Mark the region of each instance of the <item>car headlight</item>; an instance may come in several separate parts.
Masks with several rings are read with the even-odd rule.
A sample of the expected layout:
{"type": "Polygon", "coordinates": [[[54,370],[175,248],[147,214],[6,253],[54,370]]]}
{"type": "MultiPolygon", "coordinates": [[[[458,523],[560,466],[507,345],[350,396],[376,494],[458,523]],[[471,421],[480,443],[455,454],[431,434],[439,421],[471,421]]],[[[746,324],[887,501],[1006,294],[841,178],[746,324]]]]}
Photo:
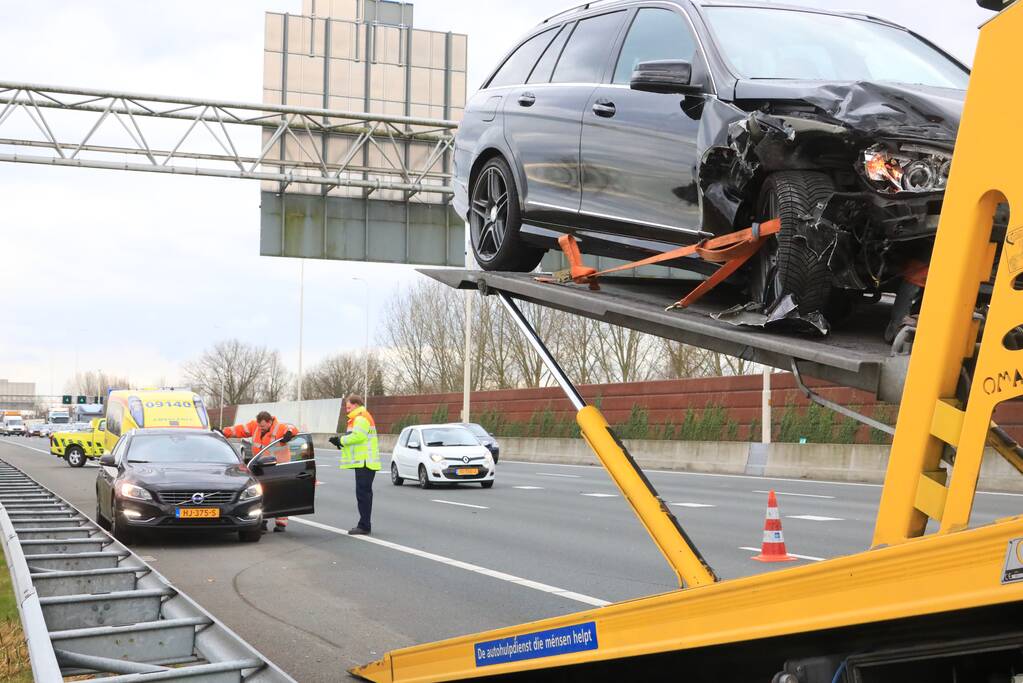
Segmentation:
{"type": "Polygon", "coordinates": [[[153,499],[149,491],[132,483],[122,482],[119,486],[119,493],[121,497],[144,501],[152,501],[153,499]]]}
{"type": "Polygon", "coordinates": [[[946,188],[951,162],[950,155],[914,145],[904,145],[897,151],[893,151],[882,145],[876,145],[864,151],[863,168],[864,174],[874,188],[883,193],[911,192],[916,193],[940,191],[946,188]]]}
{"type": "Polygon", "coordinates": [[[260,483],[255,483],[243,490],[239,497],[239,501],[248,501],[262,496],[263,489],[260,483]]]}
{"type": "Polygon", "coordinates": [[[442,462],[444,459],[443,455],[436,453],[431,453],[429,457],[433,462],[438,463],[442,462]]]}

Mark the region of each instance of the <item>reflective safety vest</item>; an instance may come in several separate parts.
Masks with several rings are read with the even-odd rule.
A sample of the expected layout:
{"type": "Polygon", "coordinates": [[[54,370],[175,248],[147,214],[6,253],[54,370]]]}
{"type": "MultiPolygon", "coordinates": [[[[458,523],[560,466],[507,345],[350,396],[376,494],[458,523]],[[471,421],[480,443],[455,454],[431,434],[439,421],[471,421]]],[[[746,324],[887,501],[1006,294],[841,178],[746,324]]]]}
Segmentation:
{"type": "Polygon", "coordinates": [[[359,406],[348,414],[347,432],[340,437],[341,449],[341,469],[351,469],[365,467],[372,470],[381,470],[377,432],[374,419],[364,406],[359,406]]]}
{"type": "MultiPolygon", "coordinates": [[[[298,429],[292,424],[280,422],[274,417],[270,427],[266,433],[261,432],[257,420],[252,420],[247,423],[223,428],[223,435],[228,438],[252,438],[253,446],[253,456],[257,456],[271,443],[284,437],[285,433],[290,431],[294,435],[298,435],[298,429]]],[[[282,451],[288,451],[286,446],[282,451]]]]}

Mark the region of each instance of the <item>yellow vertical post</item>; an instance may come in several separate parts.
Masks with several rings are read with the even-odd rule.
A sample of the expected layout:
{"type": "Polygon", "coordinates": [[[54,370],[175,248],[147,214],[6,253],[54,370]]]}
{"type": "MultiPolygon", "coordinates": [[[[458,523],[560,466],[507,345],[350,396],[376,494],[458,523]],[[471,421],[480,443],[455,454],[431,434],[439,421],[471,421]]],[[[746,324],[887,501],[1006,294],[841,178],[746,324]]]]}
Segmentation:
{"type": "MultiPolygon", "coordinates": [[[[974,328],[972,321],[979,283],[990,278],[992,221],[998,203],[1007,199],[1012,212],[1023,216],[1023,138],[1018,131],[1019,112],[1023,110],[1023,89],[1017,87],[1017,74],[1023,72],[1023,55],[1017,47],[1023,32],[1023,5],[1017,4],[1004,11],[982,28],[935,244],[923,304],[874,533],[874,546],[898,543],[923,534],[928,517],[915,506],[920,479],[937,470],[944,443],[931,432],[939,400],[953,399],[964,357],[972,355],[974,328]]],[[[944,508],[942,529],[948,531],[967,523],[993,403],[983,396],[985,379],[978,372],[966,417],[948,501],[944,508]]],[[[1015,302],[1018,318],[1013,325],[1023,323],[1019,301],[1007,293],[1008,281],[1000,282],[991,311],[1004,310],[1007,315],[1015,302]]],[[[994,348],[1008,330],[996,327],[1007,323],[988,319],[983,348],[994,348]]],[[[988,354],[987,371],[1008,358],[1000,354],[988,354]]],[[[1001,280],[1012,279],[1011,267],[1003,254],[1001,280]]]]}

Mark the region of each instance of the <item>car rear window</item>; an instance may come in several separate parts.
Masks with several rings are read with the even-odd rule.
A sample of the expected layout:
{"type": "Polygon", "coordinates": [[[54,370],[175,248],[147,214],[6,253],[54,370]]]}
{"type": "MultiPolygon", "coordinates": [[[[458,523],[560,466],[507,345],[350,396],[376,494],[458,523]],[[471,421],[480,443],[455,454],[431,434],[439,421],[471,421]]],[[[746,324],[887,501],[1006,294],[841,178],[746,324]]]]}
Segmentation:
{"type": "Polygon", "coordinates": [[[551,81],[557,83],[598,83],[602,78],[613,45],[626,15],[626,11],[617,11],[581,20],[577,25],[563,51],[556,67],[551,81]]]}
{"type": "Polygon", "coordinates": [[[237,455],[228,443],[209,433],[191,434],[184,432],[180,434],[140,434],[133,437],[127,453],[127,461],[139,463],[192,463],[235,464],[239,462],[237,455]]]}
{"type": "Polygon", "coordinates": [[[458,446],[478,446],[479,443],[475,436],[467,429],[463,427],[445,427],[441,428],[432,428],[423,430],[423,436],[425,445],[429,447],[458,446]]]}

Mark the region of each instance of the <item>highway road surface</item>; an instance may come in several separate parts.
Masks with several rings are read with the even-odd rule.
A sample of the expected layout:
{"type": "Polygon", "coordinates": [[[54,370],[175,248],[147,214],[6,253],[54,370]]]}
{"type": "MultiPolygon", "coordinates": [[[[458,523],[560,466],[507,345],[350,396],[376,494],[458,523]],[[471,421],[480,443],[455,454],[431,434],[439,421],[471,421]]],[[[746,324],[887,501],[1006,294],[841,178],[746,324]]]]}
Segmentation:
{"type": "MultiPolygon", "coordinates": [[[[337,681],[349,667],[371,661],[391,649],[587,609],[611,602],[674,590],[674,575],[602,468],[517,462],[511,452],[499,463],[496,487],[486,491],[474,485],[423,490],[409,484],[394,488],[387,475],[388,459],[376,481],[372,537],[348,537],[344,531],[356,523],[353,473],[338,469],[336,455],[322,450],[318,455],[317,515],[294,519],[285,534],[266,534],[259,544],[240,544],[234,536],[178,536],[145,538],[132,549],[300,682],[337,681]]],[[[719,575],[728,578],[781,569],[795,563],[766,565],[752,560],[760,545],[768,489],[777,491],[788,550],[806,563],[860,551],[868,546],[881,487],[872,485],[654,471],[646,474],[719,575]]],[[[91,516],[94,512],[96,465],[74,470],[48,452],[46,439],[0,438],[0,459],[20,468],[91,516]]],[[[1022,495],[981,493],[974,510],[975,525],[1020,513],[1022,495]]]]}

